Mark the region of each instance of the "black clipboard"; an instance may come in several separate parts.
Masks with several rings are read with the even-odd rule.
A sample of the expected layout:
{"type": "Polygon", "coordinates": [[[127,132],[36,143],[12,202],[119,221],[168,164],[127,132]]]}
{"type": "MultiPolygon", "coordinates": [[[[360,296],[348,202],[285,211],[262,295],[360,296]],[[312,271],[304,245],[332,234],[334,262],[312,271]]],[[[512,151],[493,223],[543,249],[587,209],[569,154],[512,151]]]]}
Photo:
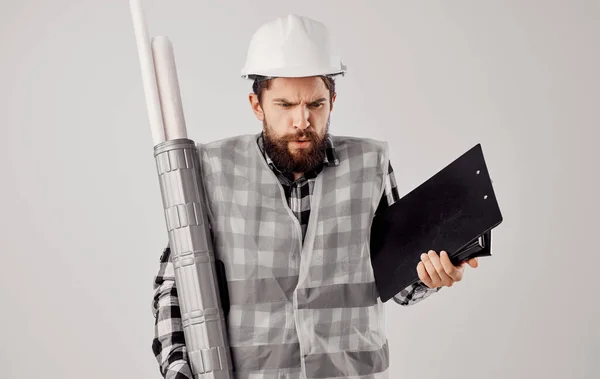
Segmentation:
{"type": "Polygon", "coordinates": [[[483,154],[481,143],[472,148],[436,174],[389,207],[382,210],[374,218],[371,230],[371,258],[376,284],[381,301],[385,302],[408,286],[418,281],[417,265],[420,261],[421,254],[433,250],[439,254],[443,249],[447,252],[453,265],[474,257],[491,256],[491,230],[503,221],[483,154]]]}

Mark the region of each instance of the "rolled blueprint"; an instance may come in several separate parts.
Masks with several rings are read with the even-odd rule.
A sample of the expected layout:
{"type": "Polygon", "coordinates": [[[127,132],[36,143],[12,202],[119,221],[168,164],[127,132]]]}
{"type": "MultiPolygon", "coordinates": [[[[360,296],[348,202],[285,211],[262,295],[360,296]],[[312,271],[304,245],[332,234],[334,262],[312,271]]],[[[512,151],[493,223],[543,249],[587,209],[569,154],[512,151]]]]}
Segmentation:
{"type": "Polygon", "coordinates": [[[226,325],[215,266],[215,257],[205,209],[205,198],[201,181],[200,160],[195,142],[187,137],[172,48],[166,37],[155,38],[150,49],[147,30],[139,0],[130,0],[131,10],[135,27],[144,85],[154,142],[154,154],[159,180],[166,224],[169,240],[189,365],[194,379],[233,379],[231,357],[226,330],[226,325]],[[157,108],[160,114],[160,125],[155,116],[157,108]],[[162,126],[160,132],[154,129],[156,125],[162,126]],[[148,67],[148,62],[153,62],[152,67],[148,67]],[[154,80],[148,75],[157,75],[154,80]]]}
{"type": "Polygon", "coordinates": [[[144,91],[154,145],[159,143],[165,141],[165,134],[163,126],[162,115],[157,85],[149,35],[141,5],[141,0],[130,0],[130,4],[138,50],[141,68],[144,91]]]}
{"type": "Polygon", "coordinates": [[[162,36],[152,37],[152,50],[162,113],[162,117],[166,136],[166,140],[170,140],[183,138],[187,138],[186,126],[184,117],[179,85],[172,44],[167,37],[162,36]]]}

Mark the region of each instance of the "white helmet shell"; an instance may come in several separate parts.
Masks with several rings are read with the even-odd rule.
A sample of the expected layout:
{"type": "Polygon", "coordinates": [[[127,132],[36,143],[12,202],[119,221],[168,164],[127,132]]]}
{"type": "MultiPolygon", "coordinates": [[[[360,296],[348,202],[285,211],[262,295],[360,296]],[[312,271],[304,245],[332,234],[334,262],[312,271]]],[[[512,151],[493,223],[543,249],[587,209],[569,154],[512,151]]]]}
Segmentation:
{"type": "Polygon", "coordinates": [[[332,37],[324,23],[305,17],[292,14],[263,24],[254,34],[250,42],[244,67],[241,72],[242,77],[252,79],[257,75],[269,77],[296,77],[345,75],[346,67],[342,62],[333,44],[332,37]]]}

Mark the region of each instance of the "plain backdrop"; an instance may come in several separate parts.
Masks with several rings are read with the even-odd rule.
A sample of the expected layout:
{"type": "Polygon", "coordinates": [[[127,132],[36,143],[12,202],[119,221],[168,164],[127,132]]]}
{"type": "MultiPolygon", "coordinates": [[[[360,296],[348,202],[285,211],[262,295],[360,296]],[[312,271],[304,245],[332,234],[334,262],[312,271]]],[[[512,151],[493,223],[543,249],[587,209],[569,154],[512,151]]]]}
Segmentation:
{"type": "MultiPolygon", "coordinates": [[[[262,126],[251,112],[247,98],[252,84],[239,77],[251,35],[263,22],[294,12],[325,22],[337,40],[349,73],[337,81],[338,98],[332,116],[331,133],[388,140],[401,196],[407,193],[477,143],[481,143],[505,221],[494,231],[493,256],[480,259],[479,269],[466,268],[464,280],[409,308],[386,302],[386,317],[391,359],[391,378],[553,378],[590,379],[600,377],[600,334],[598,220],[599,209],[598,150],[600,119],[600,2],[596,1],[283,1],[144,1],[151,35],[166,35],[173,43],[189,137],[199,143],[259,131],[262,126]]],[[[153,335],[152,284],[167,237],[139,62],[128,0],[1,1],[0,9],[1,225],[0,324],[0,377],[5,378],[161,378],[151,347],[153,335]]]]}

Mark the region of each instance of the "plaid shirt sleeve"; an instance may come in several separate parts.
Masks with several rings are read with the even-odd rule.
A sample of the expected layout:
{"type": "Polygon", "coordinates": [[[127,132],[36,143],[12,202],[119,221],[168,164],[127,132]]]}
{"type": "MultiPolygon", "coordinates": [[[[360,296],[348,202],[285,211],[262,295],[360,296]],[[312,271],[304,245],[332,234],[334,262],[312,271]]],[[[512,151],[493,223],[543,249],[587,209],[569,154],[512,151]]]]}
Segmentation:
{"type": "MultiPolygon", "coordinates": [[[[442,287],[432,288],[428,287],[420,280],[402,290],[392,298],[398,304],[405,306],[413,305],[423,300],[432,294],[437,293],[442,287]]],[[[389,163],[388,174],[385,179],[386,181],[384,194],[379,205],[376,213],[382,209],[395,203],[399,198],[395,177],[391,163],[389,163]]]]}
{"type": "Polygon", "coordinates": [[[192,379],[192,375],[188,360],[184,337],[180,310],[169,243],[160,257],[160,267],[153,284],[154,294],[152,305],[152,311],[155,318],[155,332],[152,347],[153,352],[158,363],[161,375],[167,379],[192,379]]]}

